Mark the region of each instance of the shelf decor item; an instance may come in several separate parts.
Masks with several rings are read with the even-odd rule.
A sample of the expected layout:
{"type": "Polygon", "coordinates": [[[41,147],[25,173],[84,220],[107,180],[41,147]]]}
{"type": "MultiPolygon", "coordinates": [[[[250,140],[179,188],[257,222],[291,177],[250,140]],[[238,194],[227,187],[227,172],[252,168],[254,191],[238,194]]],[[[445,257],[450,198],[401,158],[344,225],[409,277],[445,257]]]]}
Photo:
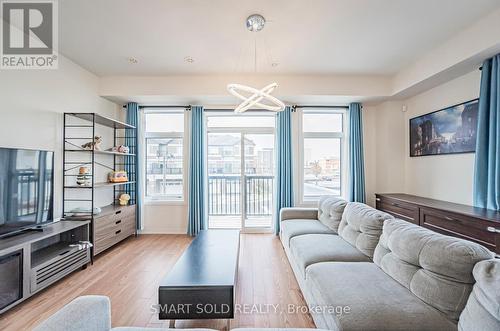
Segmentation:
{"type": "Polygon", "coordinates": [[[102,142],[102,137],[100,136],[95,136],[93,141],[83,144],[82,147],[85,150],[101,150],[100,145],[102,142]]]}
{"type": "Polygon", "coordinates": [[[126,194],[122,194],[119,198],[119,201],[120,205],[124,206],[128,205],[128,203],[131,197],[129,196],[131,195],[124,193],[126,194]]]}
{"type": "Polygon", "coordinates": [[[410,119],[410,157],[432,155],[467,153],[475,152],[477,132],[478,104],[478,99],[452,106],[410,119]]]}
{"type": "Polygon", "coordinates": [[[111,183],[117,183],[128,182],[128,176],[126,171],[113,171],[108,174],[108,181],[111,183]]]}
{"type": "Polygon", "coordinates": [[[76,178],[76,184],[80,186],[91,186],[91,181],[90,170],[88,167],[84,166],[83,166],[79,168],[79,173],[76,178]]]}
{"type": "Polygon", "coordinates": [[[123,145],[119,145],[119,146],[112,147],[110,151],[112,152],[128,154],[130,152],[130,148],[127,146],[123,145]]]}

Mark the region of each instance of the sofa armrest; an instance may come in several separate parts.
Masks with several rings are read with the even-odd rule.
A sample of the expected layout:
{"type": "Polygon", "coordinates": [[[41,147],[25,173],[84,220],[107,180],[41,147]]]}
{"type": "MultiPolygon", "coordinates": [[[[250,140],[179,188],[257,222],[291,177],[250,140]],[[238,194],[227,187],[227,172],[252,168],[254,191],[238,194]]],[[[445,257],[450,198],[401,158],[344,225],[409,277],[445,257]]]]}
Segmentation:
{"type": "Polygon", "coordinates": [[[280,211],[280,221],[288,220],[293,219],[306,219],[317,220],[318,218],[318,208],[304,208],[294,207],[291,207],[287,208],[282,208],[280,211]]]}
{"type": "Polygon", "coordinates": [[[105,296],[90,295],[88,296],[82,296],[75,299],[54,314],[35,328],[34,331],[84,331],[88,330],[99,331],[109,331],[111,328],[111,321],[110,302],[109,298],[105,296]]]}

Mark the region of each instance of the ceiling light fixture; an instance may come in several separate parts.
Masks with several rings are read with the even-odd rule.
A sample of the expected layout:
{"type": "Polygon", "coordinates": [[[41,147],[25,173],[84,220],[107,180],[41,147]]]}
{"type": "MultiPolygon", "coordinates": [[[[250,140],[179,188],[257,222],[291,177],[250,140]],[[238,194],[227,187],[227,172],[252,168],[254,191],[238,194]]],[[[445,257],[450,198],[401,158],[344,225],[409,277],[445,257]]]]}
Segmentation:
{"type": "Polygon", "coordinates": [[[137,59],[133,57],[129,57],[128,60],[129,63],[132,64],[137,64],[138,62],[138,60],[137,59]]]}
{"type": "Polygon", "coordinates": [[[257,14],[253,14],[247,18],[246,23],[247,28],[249,31],[256,32],[260,31],[264,28],[265,22],[265,18],[261,15],[257,14]]]}
{"type": "Polygon", "coordinates": [[[285,106],[282,101],[269,94],[279,85],[276,83],[271,83],[260,90],[247,86],[239,84],[228,84],[227,89],[234,96],[244,101],[233,111],[236,113],[240,113],[244,112],[254,106],[268,110],[277,112],[284,110],[285,106]],[[254,93],[249,96],[245,96],[239,93],[240,91],[250,93],[254,93]],[[259,101],[265,100],[273,104],[264,104],[259,101]]]}
{"type": "MultiPolygon", "coordinates": [[[[255,106],[256,107],[276,112],[285,110],[285,104],[271,94],[279,85],[275,82],[264,87],[260,90],[252,87],[240,84],[228,84],[227,87],[228,92],[234,96],[242,100],[242,101],[234,111],[236,113],[242,113],[255,106]]],[[[255,14],[248,17],[246,21],[247,29],[252,32],[257,32],[263,29],[266,21],[262,15],[255,14]]],[[[254,71],[257,72],[257,45],[255,41],[254,46],[254,71]]],[[[278,64],[273,62],[272,66],[274,67],[278,64]]]]}
{"type": "Polygon", "coordinates": [[[192,57],[188,56],[187,55],[184,59],[185,62],[190,63],[194,63],[194,59],[192,57]]]}

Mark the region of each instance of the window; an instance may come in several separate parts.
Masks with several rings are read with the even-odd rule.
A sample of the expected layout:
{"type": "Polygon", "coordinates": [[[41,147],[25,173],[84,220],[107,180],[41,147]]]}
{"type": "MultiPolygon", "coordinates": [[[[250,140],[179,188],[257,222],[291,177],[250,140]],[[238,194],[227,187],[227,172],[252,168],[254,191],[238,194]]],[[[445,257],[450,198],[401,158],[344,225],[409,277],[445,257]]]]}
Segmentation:
{"type": "Polygon", "coordinates": [[[327,195],[342,196],[343,157],[344,131],[344,110],[340,108],[326,110],[322,109],[316,110],[310,109],[302,111],[302,165],[303,169],[302,174],[302,200],[305,201],[317,200],[320,196],[327,195]]]}
{"type": "Polygon", "coordinates": [[[183,156],[184,116],[184,112],[174,112],[172,111],[159,113],[155,112],[148,113],[146,108],[145,119],[146,163],[146,197],[153,200],[183,200],[183,156]]]}

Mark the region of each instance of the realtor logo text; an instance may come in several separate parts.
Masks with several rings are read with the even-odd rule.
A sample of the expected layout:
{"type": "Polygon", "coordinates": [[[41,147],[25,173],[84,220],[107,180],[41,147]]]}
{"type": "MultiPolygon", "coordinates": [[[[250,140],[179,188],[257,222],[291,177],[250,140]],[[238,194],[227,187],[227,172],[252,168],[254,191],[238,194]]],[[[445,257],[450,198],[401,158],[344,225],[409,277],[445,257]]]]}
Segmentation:
{"type": "Polygon", "coordinates": [[[1,35],[1,54],[0,69],[57,69],[58,64],[57,45],[58,47],[57,20],[57,2],[54,0],[36,0],[26,1],[0,0],[1,16],[3,21],[1,35]]]}

